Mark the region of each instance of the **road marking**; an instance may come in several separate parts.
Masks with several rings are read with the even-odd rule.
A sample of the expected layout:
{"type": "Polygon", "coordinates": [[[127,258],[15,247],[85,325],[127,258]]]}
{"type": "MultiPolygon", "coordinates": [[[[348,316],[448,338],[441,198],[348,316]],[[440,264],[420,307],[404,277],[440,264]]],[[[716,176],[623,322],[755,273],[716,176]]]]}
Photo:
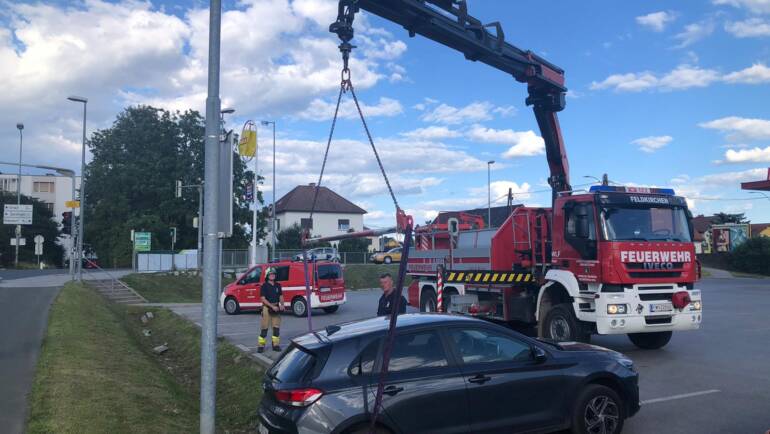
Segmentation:
{"type": "Polygon", "coordinates": [[[711,390],[707,390],[689,393],[684,394],[674,395],[666,397],[657,398],[641,401],[640,404],[643,405],[674,400],[681,399],[689,398],[704,395],[711,394],[721,392],[717,389],[713,389],[711,390]]]}

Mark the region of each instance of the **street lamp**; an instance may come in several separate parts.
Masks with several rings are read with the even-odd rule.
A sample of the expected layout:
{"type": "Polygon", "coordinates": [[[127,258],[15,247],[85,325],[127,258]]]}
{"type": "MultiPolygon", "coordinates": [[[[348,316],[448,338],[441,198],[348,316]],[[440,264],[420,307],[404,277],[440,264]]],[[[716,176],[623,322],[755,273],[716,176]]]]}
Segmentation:
{"type": "Polygon", "coordinates": [[[491,160],[487,162],[488,168],[488,221],[487,223],[489,228],[492,226],[491,215],[491,166],[496,162],[493,160],[491,160]]]}
{"type": "MultiPolygon", "coordinates": [[[[20,136],[19,149],[19,162],[18,166],[17,187],[17,206],[20,205],[21,176],[22,161],[23,135],[24,123],[17,123],[16,126],[19,131],[20,136]]],[[[15,234],[16,234],[15,255],[15,265],[18,269],[19,255],[19,248],[21,232],[21,225],[16,225],[16,229],[15,234]]]]}
{"type": "Polygon", "coordinates": [[[275,121],[263,121],[260,122],[264,126],[272,125],[272,133],[273,137],[272,148],[272,191],[271,222],[272,254],[272,259],[276,260],[276,231],[275,222],[276,212],[275,208],[276,196],[276,182],[275,143],[275,132],[276,128],[275,121]]]}
{"type": "Polygon", "coordinates": [[[77,279],[82,282],[82,254],[84,234],[84,225],[85,205],[86,201],[85,196],[85,163],[86,141],[86,122],[87,106],[88,98],[77,96],[69,96],[67,99],[74,102],[83,103],[82,145],[81,156],[81,176],[79,204],[79,224],[77,242],[77,279]]]}

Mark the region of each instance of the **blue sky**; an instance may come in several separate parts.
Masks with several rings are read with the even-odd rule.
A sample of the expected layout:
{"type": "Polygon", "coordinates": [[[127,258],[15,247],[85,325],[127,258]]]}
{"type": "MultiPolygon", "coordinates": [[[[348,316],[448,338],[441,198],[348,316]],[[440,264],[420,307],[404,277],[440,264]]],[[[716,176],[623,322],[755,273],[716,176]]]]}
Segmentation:
{"type": "MultiPolygon", "coordinates": [[[[766,102],[770,94],[770,5],[764,0],[722,0],[691,2],[600,2],[469,0],[469,11],[484,22],[501,21],[508,43],[536,52],[565,70],[569,97],[560,118],[570,161],[572,185],[590,182],[582,176],[608,174],[612,181],[637,185],[671,186],[688,197],[694,213],[745,212],[754,222],[770,222],[770,201],[739,190],[739,182],[763,178],[770,163],[770,113],[766,102]]],[[[492,173],[494,199],[513,187],[518,202],[548,205],[547,166],[532,112],[524,104],[525,86],[486,65],[470,62],[454,51],[421,37],[409,38],[403,29],[375,16],[362,14],[357,20],[356,49],[352,54],[353,80],[401,204],[421,222],[439,210],[482,206],[486,204],[487,160],[496,160],[492,173]]],[[[13,4],[0,19],[0,71],[11,71],[10,86],[0,110],[3,160],[16,153],[14,124],[22,117],[33,140],[30,160],[77,162],[79,113],[63,99],[69,92],[90,96],[94,112],[90,129],[107,127],[124,105],[146,103],[176,109],[204,107],[207,5],[203,2],[65,2],[13,4]]],[[[275,119],[278,126],[278,196],[297,184],[317,178],[341,68],[336,37],[325,30],[336,14],[336,2],[320,0],[256,0],[240,2],[225,1],[222,98],[237,110],[229,123],[238,130],[245,119],[275,119]]],[[[339,125],[330,159],[328,185],[368,210],[367,224],[380,227],[392,223],[393,208],[379,178],[359,123],[349,115],[339,125]]],[[[260,130],[260,171],[268,177],[265,188],[271,188],[268,131],[260,130]]]]}

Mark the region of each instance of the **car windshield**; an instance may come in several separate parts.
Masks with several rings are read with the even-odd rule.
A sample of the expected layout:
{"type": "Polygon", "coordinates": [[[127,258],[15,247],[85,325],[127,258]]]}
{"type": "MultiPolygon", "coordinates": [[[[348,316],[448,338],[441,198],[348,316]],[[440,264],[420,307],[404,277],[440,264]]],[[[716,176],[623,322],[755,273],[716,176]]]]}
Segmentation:
{"type": "Polygon", "coordinates": [[[663,241],[692,242],[685,208],[680,207],[626,207],[610,206],[602,209],[601,216],[602,228],[604,239],[612,241],[663,241]]]}

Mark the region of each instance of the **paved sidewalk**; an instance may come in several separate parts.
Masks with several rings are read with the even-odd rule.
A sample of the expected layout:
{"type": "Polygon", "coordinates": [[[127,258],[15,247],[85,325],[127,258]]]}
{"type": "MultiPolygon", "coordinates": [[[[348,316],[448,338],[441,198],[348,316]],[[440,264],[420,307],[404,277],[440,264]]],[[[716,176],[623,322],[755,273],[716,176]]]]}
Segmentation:
{"type": "Polygon", "coordinates": [[[702,267],[703,271],[708,271],[706,272],[710,273],[710,278],[721,279],[730,279],[735,277],[728,271],[714,268],[702,267]]]}
{"type": "MultiPolygon", "coordinates": [[[[31,277],[27,277],[10,280],[4,280],[0,281],[0,288],[18,288],[41,287],[60,287],[70,281],[70,275],[65,271],[59,274],[47,274],[31,277]]],[[[83,280],[92,280],[109,279],[110,275],[119,278],[131,273],[131,270],[116,270],[107,272],[95,271],[83,272],[83,280]]]]}

